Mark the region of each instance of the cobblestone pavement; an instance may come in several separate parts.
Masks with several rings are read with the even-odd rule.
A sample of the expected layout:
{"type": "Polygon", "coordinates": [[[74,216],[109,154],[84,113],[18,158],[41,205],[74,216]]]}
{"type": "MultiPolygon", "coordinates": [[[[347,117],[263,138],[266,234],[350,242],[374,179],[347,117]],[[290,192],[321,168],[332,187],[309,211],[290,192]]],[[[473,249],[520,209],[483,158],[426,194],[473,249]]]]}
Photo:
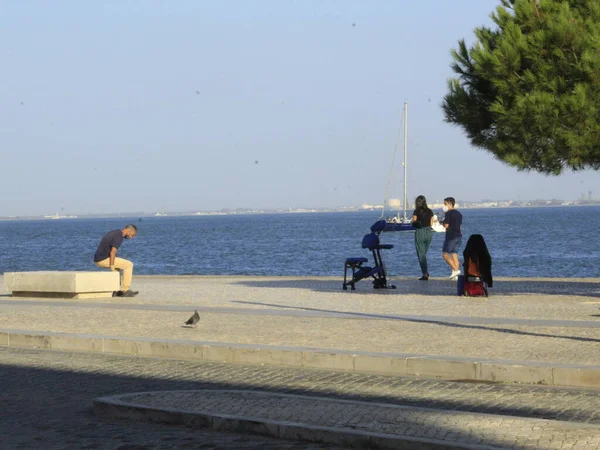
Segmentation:
{"type": "MultiPolygon", "coordinates": [[[[557,388],[537,386],[464,383],[288,368],[247,366],[201,362],[34,350],[0,349],[0,398],[1,410],[0,431],[4,441],[1,448],[30,449],[151,449],[195,448],[214,449],[245,449],[256,448],[277,449],[332,448],[270,439],[135,423],[127,421],[107,422],[95,418],[91,413],[92,400],[97,397],[148,391],[212,389],[238,389],[267,391],[441,409],[562,420],[576,427],[585,424],[600,425],[600,390],[557,388]]],[[[539,448],[599,448],[593,439],[579,441],[575,447],[567,443],[539,441],[539,448]]]]}
{"type": "Polygon", "coordinates": [[[597,449],[600,444],[600,427],[571,425],[556,421],[454,411],[448,411],[425,408],[414,408],[378,403],[330,399],[319,397],[248,391],[212,390],[196,390],[192,391],[169,391],[129,394],[110,398],[125,403],[118,409],[129,412],[130,408],[147,407],[170,411],[198,412],[211,416],[234,416],[244,418],[252,422],[281,421],[312,426],[322,426],[335,428],[341,433],[352,431],[388,434],[422,440],[431,439],[454,445],[497,446],[504,448],[539,449],[541,443],[547,449],[564,449],[567,442],[575,448],[597,449]]]}
{"type": "Polygon", "coordinates": [[[21,449],[60,450],[99,449],[118,450],[225,449],[252,450],[256,449],[275,450],[321,450],[333,448],[329,446],[287,441],[270,438],[217,432],[206,430],[194,430],[181,427],[141,423],[125,420],[106,421],[96,418],[92,411],[93,398],[109,393],[156,389],[161,386],[175,389],[200,385],[190,379],[205,380],[202,375],[195,376],[193,367],[186,368],[184,377],[179,381],[182,375],[177,363],[172,361],[163,361],[159,368],[151,360],[143,361],[133,358],[114,358],[92,355],[0,349],[0,448],[4,450],[21,449]]]}
{"type": "Polygon", "coordinates": [[[135,277],[135,288],[141,291],[138,297],[130,299],[116,298],[85,300],[72,300],[12,298],[6,294],[0,298],[0,329],[8,329],[91,334],[160,340],[165,338],[213,342],[413,354],[594,365],[600,364],[600,279],[580,280],[499,279],[489,299],[458,297],[454,293],[455,286],[452,281],[437,279],[425,283],[412,279],[397,279],[398,290],[377,290],[365,285],[355,292],[341,291],[339,279],[311,277],[152,277],[135,277]],[[198,306],[201,310],[201,321],[196,329],[182,328],[182,324],[198,306]]]}

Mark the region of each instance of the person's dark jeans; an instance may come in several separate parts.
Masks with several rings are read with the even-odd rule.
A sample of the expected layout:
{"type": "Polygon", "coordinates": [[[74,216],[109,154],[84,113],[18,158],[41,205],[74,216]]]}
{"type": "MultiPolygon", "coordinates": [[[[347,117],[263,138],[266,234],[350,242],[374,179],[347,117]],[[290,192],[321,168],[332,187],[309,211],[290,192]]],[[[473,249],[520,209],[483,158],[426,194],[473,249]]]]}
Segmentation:
{"type": "Polygon", "coordinates": [[[423,227],[425,228],[415,229],[415,245],[418,259],[421,269],[423,275],[428,274],[428,267],[426,255],[431,243],[432,239],[432,231],[430,227],[423,227]]]}

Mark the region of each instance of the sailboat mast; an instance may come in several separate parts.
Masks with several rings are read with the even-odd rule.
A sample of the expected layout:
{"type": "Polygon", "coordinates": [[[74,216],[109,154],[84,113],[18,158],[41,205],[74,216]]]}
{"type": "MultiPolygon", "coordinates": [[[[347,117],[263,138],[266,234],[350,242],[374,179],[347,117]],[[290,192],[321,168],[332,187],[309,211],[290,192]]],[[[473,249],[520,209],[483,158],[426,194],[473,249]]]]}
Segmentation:
{"type": "Polygon", "coordinates": [[[408,217],[406,214],[407,208],[407,197],[408,199],[407,192],[407,151],[408,135],[407,137],[408,129],[408,102],[404,101],[404,160],[403,164],[404,168],[404,198],[403,202],[404,208],[404,218],[408,217]]]}

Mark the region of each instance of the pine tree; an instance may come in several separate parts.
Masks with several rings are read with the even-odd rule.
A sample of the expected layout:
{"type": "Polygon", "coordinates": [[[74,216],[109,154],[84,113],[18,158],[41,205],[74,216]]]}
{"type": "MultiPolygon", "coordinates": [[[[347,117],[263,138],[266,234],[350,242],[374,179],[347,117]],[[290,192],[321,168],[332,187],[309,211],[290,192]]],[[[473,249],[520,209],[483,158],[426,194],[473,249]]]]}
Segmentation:
{"type": "Polygon", "coordinates": [[[462,39],[452,54],[454,61],[451,67],[458,77],[449,80],[449,91],[444,99],[443,106],[446,121],[462,127],[473,145],[491,152],[498,159],[521,170],[528,170],[557,175],[565,169],[600,169],[600,0],[501,0],[501,4],[491,16],[496,28],[479,27],[475,30],[476,42],[470,49],[462,39]]]}

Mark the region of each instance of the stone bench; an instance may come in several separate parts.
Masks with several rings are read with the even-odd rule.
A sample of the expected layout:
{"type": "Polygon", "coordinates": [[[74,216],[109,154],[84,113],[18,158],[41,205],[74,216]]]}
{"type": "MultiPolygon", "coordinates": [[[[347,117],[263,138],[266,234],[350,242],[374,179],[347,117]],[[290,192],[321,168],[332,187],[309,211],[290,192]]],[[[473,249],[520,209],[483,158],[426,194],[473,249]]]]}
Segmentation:
{"type": "Polygon", "coordinates": [[[65,271],[38,271],[34,272],[10,272],[4,273],[4,281],[6,289],[12,292],[12,296],[24,297],[75,298],[73,299],[111,297],[113,292],[120,290],[120,275],[118,271],[101,271],[87,272],[65,271]]]}

